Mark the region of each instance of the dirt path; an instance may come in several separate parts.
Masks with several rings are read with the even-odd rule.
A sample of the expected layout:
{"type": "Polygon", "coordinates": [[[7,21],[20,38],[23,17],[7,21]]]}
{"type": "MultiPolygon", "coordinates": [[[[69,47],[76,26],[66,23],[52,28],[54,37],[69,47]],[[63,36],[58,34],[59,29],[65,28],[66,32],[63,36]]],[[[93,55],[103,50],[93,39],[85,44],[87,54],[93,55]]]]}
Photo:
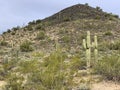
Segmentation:
{"type": "Polygon", "coordinates": [[[2,90],[2,86],[3,86],[7,83],[4,81],[0,81],[0,90],[2,90]]]}
{"type": "Polygon", "coordinates": [[[93,84],[92,90],[120,90],[120,82],[119,84],[114,82],[109,82],[111,81],[107,82],[109,81],[106,82],[104,81],[102,82],[93,84]]]}

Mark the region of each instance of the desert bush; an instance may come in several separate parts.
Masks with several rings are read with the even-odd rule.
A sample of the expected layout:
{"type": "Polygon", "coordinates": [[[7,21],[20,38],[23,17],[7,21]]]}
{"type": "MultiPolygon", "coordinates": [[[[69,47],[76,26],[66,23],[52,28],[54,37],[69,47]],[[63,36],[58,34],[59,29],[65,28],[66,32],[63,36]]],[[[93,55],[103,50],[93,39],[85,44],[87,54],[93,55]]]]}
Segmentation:
{"type": "Polygon", "coordinates": [[[67,22],[71,20],[70,18],[66,17],[64,17],[63,21],[67,22]]]}
{"type": "Polygon", "coordinates": [[[41,21],[43,20],[38,19],[37,21],[36,19],[36,24],[43,22],[41,21]]]}
{"type": "Polygon", "coordinates": [[[85,3],[85,6],[89,6],[89,4],[87,3],[85,3]]]}
{"type": "Polygon", "coordinates": [[[7,46],[8,44],[9,43],[4,40],[3,39],[0,43],[1,46],[7,46]]]}
{"type": "Polygon", "coordinates": [[[44,31],[40,31],[37,35],[36,39],[41,40],[45,39],[46,36],[44,31]]]}
{"type": "Polygon", "coordinates": [[[4,80],[8,80],[6,79],[10,76],[9,75],[17,65],[18,61],[19,60],[15,58],[9,59],[9,58],[5,56],[3,61],[2,64],[1,71],[0,72],[1,78],[2,76],[4,80]]]}
{"type": "Polygon", "coordinates": [[[104,35],[109,36],[113,35],[114,34],[110,31],[108,31],[104,33],[104,35]]]}
{"type": "Polygon", "coordinates": [[[38,30],[43,30],[44,31],[45,30],[44,25],[40,24],[39,24],[34,28],[38,30]]]}
{"type": "Polygon", "coordinates": [[[71,41],[71,37],[66,35],[62,37],[61,40],[65,43],[69,43],[71,41]]]}
{"type": "Polygon", "coordinates": [[[33,25],[37,23],[33,20],[33,21],[28,23],[28,25],[33,25]]]}
{"type": "Polygon", "coordinates": [[[33,47],[31,46],[31,42],[30,42],[26,40],[27,41],[25,41],[20,45],[20,49],[22,52],[26,52],[33,51],[33,47]]]}
{"type": "Polygon", "coordinates": [[[16,33],[17,32],[13,31],[12,30],[11,35],[15,35],[16,33]]]}
{"type": "Polygon", "coordinates": [[[10,33],[12,31],[9,29],[8,28],[7,33],[10,33]]]}
{"type": "Polygon", "coordinates": [[[20,69],[19,70],[20,72],[25,74],[29,74],[28,81],[24,86],[24,89],[22,90],[63,90],[61,89],[65,90],[69,90],[66,81],[65,70],[64,72],[65,68],[65,64],[62,62],[64,61],[66,56],[63,54],[59,52],[55,52],[51,54],[49,55],[51,56],[46,57],[41,64],[39,61],[35,60],[22,62],[20,65],[20,69]]]}
{"type": "Polygon", "coordinates": [[[108,48],[111,50],[120,50],[120,42],[118,40],[117,42],[111,43],[108,45],[108,48]]]}
{"type": "Polygon", "coordinates": [[[105,55],[102,59],[98,61],[94,68],[94,69],[96,73],[101,75],[107,79],[110,80],[115,80],[120,81],[120,56],[116,55],[112,54],[114,55],[106,56],[105,55]]]}
{"type": "Polygon", "coordinates": [[[120,17],[117,15],[113,15],[113,17],[118,18],[120,17]]]}
{"type": "Polygon", "coordinates": [[[26,90],[22,87],[22,83],[24,79],[23,76],[19,76],[14,73],[13,75],[12,72],[9,76],[9,78],[7,80],[7,85],[4,85],[6,86],[2,89],[5,90],[26,90]]]}
{"type": "Polygon", "coordinates": [[[36,72],[41,68],[39,68],[40,64],[37,60],[29,60],[31,61],[27,60],[29,61],[23,61],[19,63],[20,69],[19,67],[19,72],[23,73],[24,74],[36,72]],[[31,67],[32,67],[32,68],[31,69],[31,67]]]}
{"type": "Polygon", "coordinates": [[[86,68],[86,61],[84,60],[80,60],[82,59],[78,56],[73,56],[71,59],[70,64],[70,68],[75,71],[77,70],[81,70],[86,68]]]}
{"type": "Polygon", "coordinates": [[[32,31],[33,30],[32,26],[28,25],[30,26],[26,26],[26,27],[28,31],[32,31]]]}

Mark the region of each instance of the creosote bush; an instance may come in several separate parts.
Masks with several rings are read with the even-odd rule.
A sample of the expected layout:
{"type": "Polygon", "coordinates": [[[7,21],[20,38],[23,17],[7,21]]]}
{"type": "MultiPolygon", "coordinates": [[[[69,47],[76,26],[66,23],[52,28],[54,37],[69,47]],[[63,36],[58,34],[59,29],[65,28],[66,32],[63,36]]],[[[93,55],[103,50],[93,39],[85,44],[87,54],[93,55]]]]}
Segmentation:
{"type": "Polygon", "coordinates": [[[66,57],[65,55],[60,52],[56,52],[52,53],[47,57],[43,59],[43,62],[40,62],[37,60],[19,61],[21,62],[18,64],[18,69],[15,70],[21,74],[17,75],[14,75],[14,77],[10,75],[9,75],[8,79],[7,84],[5,87],[5,90],[9,90],[11,88],[13,90],[69,90],[68,79],[71,79],[69,78],[67,79],[66,75],[67,75],[65,71],[66,70],[66,66],[64,62],[64,61],[66,57]],[[24,80],[25,80],[24,76],[25,76],[28,75],[27,80],[27,82],[23,84],[24,80]]]}
{"type": "Polygon", "coordinates": [[[117,42],[111,43],[108,45],[108,48],[111,50],[120,50],[120,42],[118,40],[117,42]]]}
{"type": "Polygon", "coordinates": [[[9,43],[4,40],[0,42],[0,45],[3,46],[7,46],[8,44],[9,43]]]}
{"type": "Polygon", "coordinates": [[[26,52],[33,51],[33,47],[31,46],[31,42],[30,42],[26,40],[27,41],[25,41],[20,45],[20,49],[22,52],[26,52]]]}
{"type": "Polygon", "coordinates": [[[76,71],[77,70],[81,70],[86,68],[86,61],[85,60],[81,60],[79,56],[75,56],[71,58],[70,67],[71,69],[76,71]]]}
{"type": "Polygon", "coordinates": [[[103,34],[107,36],[112,36],[114,34],[110,31],[108,31],[103,34]]]}
{"type": "Polygon", "coordinates": [[[116,55],[115,56],[114,54],[110,56],[106,56],[102,58],[102,59],[98,61],[94,68],[94,69],[96,73],[101,75],[105,77],[106,79],[111,80],[115,80],[120,81],[120,56],[116,55]]]}
{"type": "Polygon", "coordinates": [[[41,40],[45,39],[46,36],[44,31],[40,31],[37,35],[36,39],[41,40]]]}

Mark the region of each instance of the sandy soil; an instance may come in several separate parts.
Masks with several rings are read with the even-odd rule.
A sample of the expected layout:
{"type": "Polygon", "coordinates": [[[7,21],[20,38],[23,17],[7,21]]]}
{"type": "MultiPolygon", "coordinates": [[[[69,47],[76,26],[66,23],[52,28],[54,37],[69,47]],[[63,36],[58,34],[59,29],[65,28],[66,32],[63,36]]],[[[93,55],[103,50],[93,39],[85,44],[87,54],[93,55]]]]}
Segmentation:
{"type": "Polygon", "coordinates": [[[93,85],[92,90],[120,90],[120,82],[119,84],[114,82],[106,81],[101,81],[103,82],[96,83],[92,85],[92,87],[93,85]]]}
{"type": "Polygon", "coordinates": [[[2,90],[2,86],[3,86],[7,83],[4,81],[0,81],[0,90],[2,90]]]}

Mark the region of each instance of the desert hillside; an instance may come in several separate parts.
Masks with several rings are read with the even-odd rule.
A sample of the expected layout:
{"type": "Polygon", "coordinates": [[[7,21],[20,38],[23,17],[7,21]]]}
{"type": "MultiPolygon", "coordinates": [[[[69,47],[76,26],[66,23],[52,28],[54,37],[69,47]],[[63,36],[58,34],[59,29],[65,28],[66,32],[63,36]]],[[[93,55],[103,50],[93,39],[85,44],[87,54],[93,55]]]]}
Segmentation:
{"type": "Polygon", "coordinates": [[[41,20],[34,20],[30,22],[26,26],[22,27],[18,26],[8,30],[0,35],[0,82],[1,90],[109,90],[118,90],[120,89],[119,85],[120,77],[120,20],[118,16],[111,13],[104,12],[100,7],[93,8],[87,4],[83,5],[84,4],[78,4],[73,6],[66,8],[51,16],[41,20]],[[111,88],[107,87],[111,84],[111,88]]]}

